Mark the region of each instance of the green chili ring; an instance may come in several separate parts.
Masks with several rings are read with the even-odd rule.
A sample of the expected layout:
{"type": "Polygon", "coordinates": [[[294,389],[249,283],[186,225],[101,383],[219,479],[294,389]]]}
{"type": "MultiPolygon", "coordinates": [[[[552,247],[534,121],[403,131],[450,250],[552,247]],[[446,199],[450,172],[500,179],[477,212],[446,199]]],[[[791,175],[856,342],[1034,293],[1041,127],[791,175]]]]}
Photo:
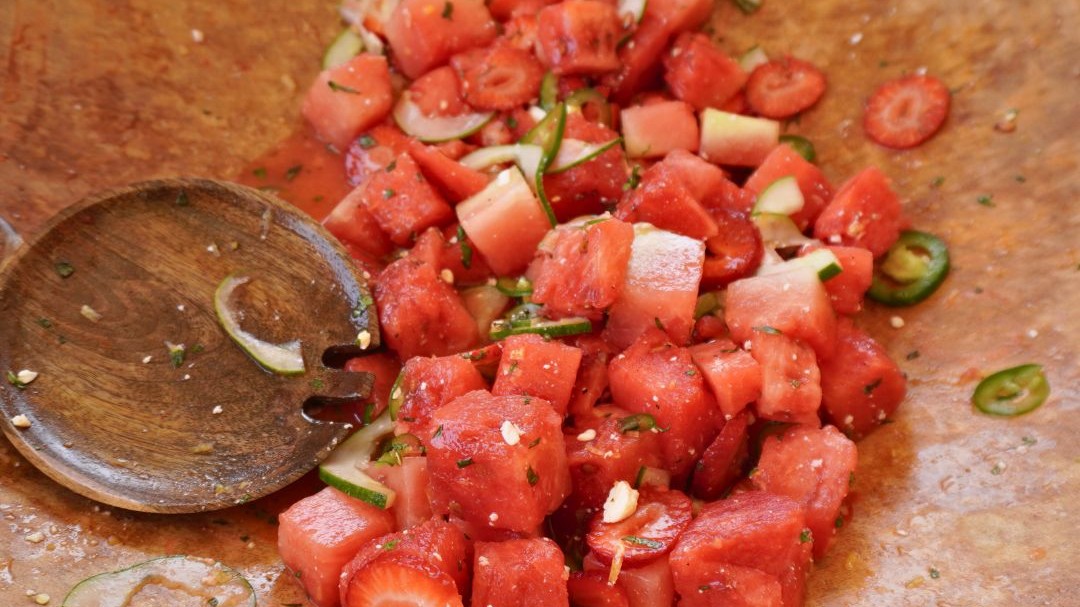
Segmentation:
{"type": "Polygon", "coordinates": [[[948,248],[944,241],[929,233],[910,230],[901,233],[896,243],[890,248],[881,264],[875,271],[871,286],[867,293],[870,299],[883,304],[896,307],[909,306],[924,300],[937,290],[947,275],[950,267],[948,248]]]}
{"type": "Polygon", "coordinates": [[[797,153],[810,163],[815,163],[817,158],[815,148],[812,142],[808,139],[799,135],[789,134],[784,134],[779,137],[780,143],[786,144],[793,148],[797,153]]]}
{"type": "Polygon", "coordinates": [[[1032,411],[1044,403],[1050,392],[1050,387],[1041,365],[1035,364],[1026,364],[999,371],[983,379],[976,388],[972,397],[972,402],[981,412],[998,416],[1016,416],[1032,411]]]}

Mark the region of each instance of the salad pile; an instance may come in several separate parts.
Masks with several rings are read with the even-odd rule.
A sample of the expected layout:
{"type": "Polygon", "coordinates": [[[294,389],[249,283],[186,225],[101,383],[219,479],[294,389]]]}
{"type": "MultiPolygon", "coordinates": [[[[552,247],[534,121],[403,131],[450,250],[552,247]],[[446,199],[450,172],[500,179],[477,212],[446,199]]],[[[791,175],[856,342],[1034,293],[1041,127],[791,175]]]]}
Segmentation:
{"type": "MultiPolygon", "coordinates": [[[[302,111],[318,138],[342,153],[352,190],[323,222],[371,277],[381,335],[364,337],[374,353],[348,362],[347,369],[374,373],[373,399],[356,407],[360,427],[319,469],[328,486],[280,515],[279,547],[283,560],[316,605],[628,606],[801,605],[806,576],[843,526],[857,462],[856,440],[888,421],[905,396],[905,377],[886,351],[854,321],[867,295],[887,305],[911,305],[931,295],[948,272],[948,251],[941,239],[909,229],[897,194],[882,171],[870,166],[835,187],[815,164],[814,146],[781,123],[816,104],[828,87],[820,69],[796,57],[771,57],[757,47],[736,58],[702,31],[714,8],[712,0],[378,0],[345,5],[350,27],[327,49],[323,70],[308,91],[302,111]]],[[[919,74],[884,84],[867,103],[864,131],[882,146],[911,147],[934,135],[948,114],[949,91],[934,78],[919,74]]]]}

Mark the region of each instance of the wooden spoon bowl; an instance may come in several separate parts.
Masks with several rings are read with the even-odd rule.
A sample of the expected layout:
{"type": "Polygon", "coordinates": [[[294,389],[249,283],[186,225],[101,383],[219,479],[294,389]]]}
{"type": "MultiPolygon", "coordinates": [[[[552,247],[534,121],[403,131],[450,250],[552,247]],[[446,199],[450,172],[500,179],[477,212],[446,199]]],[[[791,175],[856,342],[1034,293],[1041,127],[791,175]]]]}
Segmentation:
{"type": "Polygon", "coordinates": [[[144,512],[190,512],[223,508],[270,493],[310,471],[348,431],[348,424],[314,421],[302,409],[312,398],[358,400],[367,395],[372,377],[330,367],[333,362],[366,351],[357,344],[360,332],[368,331],[367,351],[379,345],[378,327],[366,282],[339,243],[317,223],[278,199],[246,187],[206,180],[178,179],[142,183],[92,197],[64,210],[39,237],[19,249],[0,269],[0,374],[28,369],[39,374],[22,388],[9,381],[0,382],[0,409],[4,433],[27,459],[55,480],[81,494],[107,504],[144,512]],[[251,278],[234,297],[244,330],[274,344],[299,338],[307,372],[298,376],[279,376],[263,369],[223,331],[212,300],[217,285],[231,273],[251,278]],[[184,346],[184,356],[171,356],[166,342],[184,346]],[[30,427],[15,423],[16,416],[25,416],[30,427]]]}

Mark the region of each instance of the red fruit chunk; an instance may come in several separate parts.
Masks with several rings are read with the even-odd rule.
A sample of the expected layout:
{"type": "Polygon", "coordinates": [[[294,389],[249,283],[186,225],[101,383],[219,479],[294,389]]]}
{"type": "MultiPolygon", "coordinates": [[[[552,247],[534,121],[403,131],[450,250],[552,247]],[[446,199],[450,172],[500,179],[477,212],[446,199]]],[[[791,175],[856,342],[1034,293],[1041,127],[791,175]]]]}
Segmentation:
{"type": "Polygon", "coordinates": [[[892,189],[888,179],[877,167],[868,167],[844,183],[814,223],[814,237],[828,243],[860,247],[870,250],[875,258],[885,254],[898,238],[903,222],[899,199],[892,189]]]}
{"type": "Polygon", "coordinates": [[[812,532],[814,558],[823,558],[836,533],[837,527],[836,521],[843,501],[847,495],[857,462],[857,450],[855,444],[832,426],[822,428],[792,427],[781,436],[768,437],[762,446],[761,456],[751,480],[756,488],[792,498],[804,506],[807,526],[812,532]]]}
{"type": "Polygon", "coordinates": [[[836,327],[836,320],[829,297],[816,272],[806,267],[781,273],[747,278],[735,281],[729,285],[725,305],[725,318],[734,341],[739,344],[747,341],[761,328],[770,327],[789,337],[802,340],[811,346],[821,358],[827,358],[833,350],[836,327]]]}
{"type": "Polygon", "coordinates": [[[655,16],[664,24],[665,29],[670,35],[674,36],[686,31],[696,30],[706,22],[714,7],[714,3],[710,0],[653,0],[646,5],[646,15],[655,16]]]}
{"type": "Polygon", "coordinates": [[[394,518],[391,513],[346,495],[330,486],[317,493],[301,500],[279,515],[278,546],[283,562],[296,576],[313,602],[320,607],[335,607],[338,603],[338,581],[343,568],[367,541],[391,532],[394,526],[394,518]]]}
{"type": "Polygon", "coordinates": [[[620,120],[626,152],[630,158],[655,158],[662,157],[674,150],[696,151],[699,144],[698,122],[691,106],[683,101],[662,101],[655,103],[629,107],[621,111],[620,120]]]}
{"type": "MultiPolygon", "coordinates": [[[[591,160],[564,171],[544,177],[545,192],[559,221],[566,222],[583,215],[601,213],[615,204],[623,194],[623,188],[630,173],[621,146],[615,145],[591,160]]],[[[598,123],[585,119],[582,114],[575,112],[568,115],[564,138],[576,139],[590,143],[606,143],[618,138],[618,133],[598,123]]]]}
{"type": "Polygon", "coordinates": [[[489,0],[488,5],[489,9],[494,17],[500,21],[505,21],[511,19],[511,17],[518,18],[522,16],[534,16],[545,5],[553,3],[558,0],[489,0]]]}
{"type": "Polygon", "coordinates": [[[619,347],[627,347],[646,331],[661,325],[675,344],[686,344],[690,339],[704,256],[704,245],[699,241],[670,232],[645,226],[636,229],[622,292],[611,308],[603,336],[619,347]]]}
{"type": "Polygon", "coordinates": [[[408,154],[401,154],[382,171],[375,172],[362,187],[361,195],[365,204],[380,226],[395,244],[406,246],[421,232],[428,227],[448,222],[453,218],[453,210],[448,205],[422,176],[417,165],[408,154]]]}
{"type": "Polygon", "coordinates": [[[646,4],[645,14],[628,42],[618,47],[618,58],[621,66],[619,71],[604,75],[601,82],[612,90],[611,97],[613,101],[623,104],[628,102],[640,91],[659,78],[661,57],[666,49],[671,33],[670,29],[663,19],[654,14],[655,1],[646,4]]]}
{"type": "Polygon", "coordinates": [[[820,423],[817,413],[822,397],[820,372],[818,368],[814,351],[800,342],[782,334],[774,334],[764,330],[755,330],[751,340],[751,353],[761,367],[762,393],[756,404],[756,410],[760,417],[777,421],[807,424],[817,427],[820,423]]]}
{"type": "Polygon", "coordinates": [[[582,357],[581,350],[556,340],[546,340],[538,335],[513,335],[505,339],[503,353],[492,391],[493,395],[525,395],[534,396],[549,402],[560,417],[565,417],[568,404],[582,357]]]}
{"type": "Polygon", "coordinates": [[[703,289],[713,289],[727,286],[731,282],[748,276],[756,270],[761,262],[763,251],[760,232],[751,220],[747,212],[718,208],[711,211],[711,217],[718,230],[717,234],[706,240],[706,256],[704,261],[701,284],[703,289]]]}
{"type": "Polygon", "coordinates": [[[337,67],[321,72],[307,93],[302,109],[303,116],[314,128],[319,138],[343,151],[356,136],[383,120],[389,114],[393,101],[393,94],[388,66],[385,57],[364,53],[337,67]]]}
{"type": "Polygon", "coordinates": [[[567,0],[560,3],[546,7],[539,12],[536,53],[542,63],[557,74],[600,74],[618,69],[620,65],[615,49],[621,34],[621,21],[614,5],[597,0],[567,0]]]}
{"type": "Polygon", "coordinates": [[[804,207],[790,217],[800,229],[804,230],[814,222],[833,196],[833,188],[824,175],[816,166],[806,160],[787,144],[781,144],[772,150],[762,163],[747,180],[743,189],[755,198],[779,178],[790,176],[794,176],[804,199],[804,207]]]}
{"type": "Polygon", "coordinates": [[[567,582],[567,586],[570,604],[579,607],[630,607],[625,591],[621,587],[608,585],[606,573],[598,571],[576,571],[571,573],[567,582]]]}
{"type": "Polygon", "coordinates": [[[667,342],[666,335],[653,328],[644,334],[629,348],[613,360],[609,366],[610,387],[614,403],[634,413],[646,413],[652,415],[658,427],[664,429],[659,437],[666,468],[677,476],[686,474],[716,433],[718,410],[693,362],[690,351],[667,342]]]}
{"type": "Polygon", "coordinates": [[[681,598],[680,606],[688,607],[743,605],[784,607],[801,605],[805,573],[809,563],[811,544],[800,539],[805,528],[805,517],[801,506],[790,498],[763,492],[748,492],[706,505],[680,538],[669,557],[676,590],[681,598]]]}
{"type": "Polygon", "coordinates": [[[762,388],[761,369],[756,360],[747,352],[737,348],[730,340],[720,340],[697,345],[690,348],[693,360],[702,374],[726,419],[730,419],[742,411],[746,406],[760,397],[762,388]]]}
{"type": "Polygon", "coordinates": [[[451,64],[461,77],[465,99],[472,107],[483,110],[509,110],[527,103],[537,97],[544,70],[531,52],[505,45],[497,45],[482,49],[476,49],[451,57],[451,64]]]}
{"type": "Polygon", "coordinates": [[[591,521],[586,540],[594,556],[604,563],[609,565],[621,554],[622,563],[627,567],[640,566],[656,560],[670,551],[678,537],[690,523],[692,516],[692,506],[690,498],[678,490],[667,490],[644,488],[640,492],[637,508],[629,517],[616,523],[603,523],[603,512],[598,512],[591,521]]]}
{"type": "Polygon", "coordinates": [[[425,177],[429,179],[438,192],[450,202],[455,204],[483,190],[489,182],[488,176],[478,171],[466,167],[445,153],[446,146],[435,147],[410,139],[407,145],[408,152],[416,162],[425,177]]]}
{"type": "Polygon", "coordinates": [[[592,509],[601,507],[612,487],[618,481],[635,482],[642,467],[658,467],[662,465],[659,449],[659,434],[649,431],[621,431],[620,421],[633,414],[628,411],[609,406],[597,407],[594,414],[577,419],[574,428],[566,434],[567,458],[574,489],[573,501],[575,506],[592,509]],[[591,431],[595,433],[595,438],[587,441],[576,438],[584,432],[587,438],[591,431]]]}
{"type": "Polygon", "coordinates": [[[607,365],[613,352],[609,345],[601,338],[594,334],[577,336],[573,343],[582,350],[582,359],[575,385],[573,389],[568,407],[568,415],[574,420],[585,419],[593,416],[593,409],[608,387],[607,365]]]}
{"type": "MultiPolygon", "coordinates": [[[[441,274],[443,270],[449,270],[453,280],[453,284],[459,286],[484,284],[492,273],[483,257],[477,254],[474,246],[466,236],[465,243],[473,251],[467,269],[464,265],[464,252],[460,242],[449,242],[437,228],[432,227],[420,234],[407,256],[429,265],[441,274]]],[[[448,226],[447,231],[456,240],[456,226],[448,226]]]]}
{"type": "MultiPolygon", "coordinates": [[[[370,420],[380,414],[385,408],[393,385],[401,369],[401,364],[398,357],[388,352],[377,352],[360,357],[353,358],[345,363],[344,370],[348,372],[367,372],[373,374],[374,380],[369,399],[363,405],[371,404],[372,408],[368,415],[370,420]]],[[[360,416],[355,420],[362,422],[364,413],[362,407],[357,409],[360,416]]]]}
{"type": "Polygon", "coordinates": [[[525,269],[533,257],[537,245],[552,226],[521,172],[515,168],[504,170],[482,191],[455,207],[462,228],[497,275],[508,276],[516,275],[525,269]]]}
{"type": "Polygon", "coordinates": [[[392,533],[368,541],[341,573],[339,590],[343,607],[381,607],[395,600],[407,605],[461,605],[460,593],[468,587],[471,566],[470,547],[463,533],[454,526],[441,520],[432,519],[405,532],[392,533]]]}
{"type": "Polygon", "coordinates": [[[694,195],[693,191],[676,171],[670,170],[663,161],[646,170],[638,187],[627,194],[615,209],[615,216],[629,222],[647,222],[659,228],[697,239],[703,239],[718,235],[719,231],[715,221],[694,195]]]}
{"type": "Polygon", "coordinates": [[[863,122],[865,132],[874,141],[884,146],[901,149],[917,146],[931,137],[941,128],[949,112],[951,97],[948,87],[937,78],[925,75],[909,75],[885,83],[878,87],[867,102],[863,122]]]}
{"type": "Polygon", "coordinates": [[[687,32],[680,35],[663,61],[665,70],[664,78],[675,97],[688,103],[698,111],[708,107],[719,108],[742,89],[748,77],[737,62],[718,49],[704,34],[687,32]]]}
{"type": "Polygon", "coordinates": [[[826,82],[824,74],[811,64],[791,57],[784,57],[758,66],[751,74],[746,83],[746,100],[750,108],[759,115],[774,119],[784,119],[795,115],[813,106],[825,92],[826,82]]]}
{"type": "Polygon", "coordinates": [[[405,362],[398,387],[401,392],[401,404],[396,413],[396,433],[418,433],[429,429],[428,424],[434,411],[456,398],[474,390],[483,390],[487,388],[486,382],[472,363],[459,355],[455,354],[436,358],[414,357],[405,362]]]}
{"type": "Polygon", "coordinates": [[[429,265],[407,258],[391,263],[379,276],[374,292],[383,339],[403,360],[416,356],[445,355],[466,350],[478,343],[479,337],[476,325],[457,293],[436,274],[436,270],[429,265]]]}
{"type": "MultiPolygon", "coordinates": [[[[842,269],[841,273],[824,282],[835,312],[845,315],[852,315],[861,311],[864,297],[872,282],[873,274],[873,254],[864,248],[856,247],[828,246],[827,248],[835,254],[842,269]]],[[[804,255],[819,247],[806,247],[800,251],[800,256],[804,255]]]]}
{"type": "Polygon", "coordinates": [[[514,539],[501,542],[477,542],[475,546],[474,575],[471,604],[479,606],[504,607],[516,607],[523,605],[542,607],[565,607],[568,603],[568,592],[564,576],[564,559],[562,551],[556,543],[548,538],[514,539]]]}
{"type": "Polygon", "coordinates": [[[823,405],[830,420],[845,433],[857,438],[869,433],[893,414],[905,396],[906,382],[903,373],[881,345],[847,319],[841,319],[837,328],[837,347],[833,357],[821,362],[821,381],[823,405]]]}
{"type": "Polygon", "coordinates": [[[426,445],[431,476],[430,491],[433,511],[438,515],[453,514],[474,525],[528,533],[534,531],[548,514],[554,511],[570,492],[570,480],[561,428],[561,419],[548,402],[534,397],[496,396],[477,390],[456,399],[435,412],[430,426],[436,429],[426,445]],[[519,440],[510,445],[501,431],[506,424],[519,440]]]}
{"type": "Polygon", "coordinates": [[[350,185],[355,186],[363,184],[371,174],[383,170],[401,153],[407,150],[409,138],[394,126],[378,125],[356,138],[349,146],[345,156],[346,175],[350,185]]]}
{"type": "Polygon", "coordinates": [[[393,250],[393,244],[381,228],[375,218],[364,203],[363,188],[356,188],[335,206],[331,213],[323,220],[323,224],[337,239],[351,244],[366,253],[376,258],[385,256],[393,250]]]}
{"type": "Polygon", "coordinates": [[[617,298],[625,280],[634,236],[632,226],[617,219],[612,218],[590,224],[584,223],[561,225],[547,235],[540,245],[527,273],[533,284],[532,301],[543,304],[545,315],[552,318],[584,316],[598,321],[617,298]]]}
{"type": "Polygon", "coordinates": [[[648,564],[640,567],[622,568],[616,586],[625,589],[629,601],[629,607],[669,607],[675,603],[675,591],[668,556],[668,554],[648,564]]]}
{"type": "Polygon", "coordinates": [[[427,457],[419,456],[402,457],[401,463],[396,465],[375,464],[369,470],[370,474],[377,480],[383,483],[396,494],[392,509],[396,522],[395,529],[400,531],[412,528],[432,518],[432,514],[427,494],[427,488],[430,478],[427,468],[427,457]]]}
{"type": "Polygon", "coordinates": [[[697,498],[709,501],[718,499],[725,495],[742,475],[743,466],[748,458],[748,449],[747,432],[749,413],[744,411],[726,421],[715,439],[705,451],[694,471],[692,481],[692,494],[697,498]]]}
{"type": "Polygon", "coordinates": [[[435,67],[442,65],[454,54],[490,43],[497,35],[495,23],[482,0],[455,0],[451,3],[444,0],[402,0],[394,10],[386,27],[386,35],[396,63],[407,77],[415,79],[435,67]]]}
{"type": "Polygon", "coordinates": [[[456,71],[449,66],[445,66],[431,70],[412,82],[404,94],[408,95],[425,116],[455,116],[467,113],[469,109],[462,96],[462,84],[456,71]]]}

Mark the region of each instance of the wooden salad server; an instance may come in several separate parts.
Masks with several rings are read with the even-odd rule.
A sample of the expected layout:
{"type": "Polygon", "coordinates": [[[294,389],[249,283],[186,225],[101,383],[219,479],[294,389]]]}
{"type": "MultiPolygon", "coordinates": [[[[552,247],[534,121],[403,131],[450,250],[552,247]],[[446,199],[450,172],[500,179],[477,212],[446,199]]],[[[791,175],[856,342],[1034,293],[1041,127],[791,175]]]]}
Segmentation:
{"type": "Polygon", "coordinates": [[[136,511],[174,513],[220,509],[263,496],[285,486],[316,466],[349,432],[349,424],[317,421],[304,412],[305,403],[362,399],[370,391],[371,375],[335,369],[344,359],[378,348],[379,336],[374,307],[366,282],[341,245],[315,221],[273,196],[242,186],[198,178],[146,182],[93,196],[62,211],[38,237],[18,248],[0,267],[0,369],[0,415],[4,434],[28,460],[60,484],[97,501],[136,511]],[[304,372],[291,375],[269,372],[226,331],[214,302],[218,287],[231,275],[237,285],[224,308],[247,334],[274,345],[299,340],[304,372]]]}

